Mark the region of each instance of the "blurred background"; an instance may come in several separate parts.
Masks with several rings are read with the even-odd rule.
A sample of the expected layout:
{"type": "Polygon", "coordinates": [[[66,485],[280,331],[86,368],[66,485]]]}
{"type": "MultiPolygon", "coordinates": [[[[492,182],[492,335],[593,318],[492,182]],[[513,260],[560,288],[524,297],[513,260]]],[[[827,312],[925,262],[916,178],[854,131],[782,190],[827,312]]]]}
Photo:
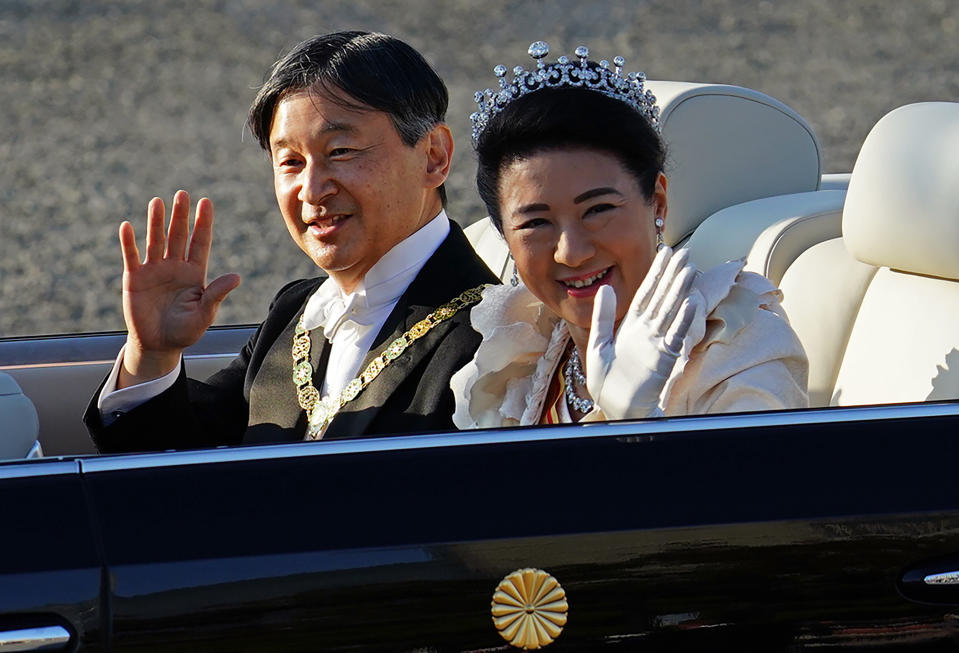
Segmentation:
{"type": "Polygon", "coordinates": [[[146,202],[156,194],[168,200],[179,187],[215,200],[217,222],[210,277],[230,270],[242,274],[243,284],[224,303],[216,323],[254,323],[262,317],[274,292],[288,280],[318,273],[291,242],[274,202],[269,161],[244,128],[246,110],[270,65],[290,46],[314,34],[344,29],[391,32],[420,50],[447,83],[451,97],[448,119],[458,145],[449,186],[450,215],[464,226],[485,215],[473,186],[474,164],[468,140],[473,91],[493,85],[492,66],[528,64],[526,49],[531,40],[548,40],[555,56],[586,43],[597,58],[627,57],[627,70],[644,70],[650,78],[735,84],[759,90],[791,106],[809,121],[823,146],[826,172],[849,172],[868,129],[885,113],[908,102],[959,99],[959,4],[953,0],[808,0],[789,2],[666,0],[604,2],[596,0],[449,0],[366,1],[362,0],[157,0],[131,1],[0,0],[0,337],[121,329],[118,224],[130,217],[142,237],[146,202]]]}

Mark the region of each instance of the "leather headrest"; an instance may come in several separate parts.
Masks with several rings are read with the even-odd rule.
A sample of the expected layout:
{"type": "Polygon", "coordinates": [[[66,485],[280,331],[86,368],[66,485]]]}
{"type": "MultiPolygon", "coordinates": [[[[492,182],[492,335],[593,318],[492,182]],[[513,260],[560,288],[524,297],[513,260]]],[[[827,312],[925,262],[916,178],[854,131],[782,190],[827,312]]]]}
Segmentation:
{"type": "Polygon", "coordinates": [[[894,110],[878,121],[865,139],[852,172],[843,213],[843,236],[847,249],[859,261],[907,272],[959,280],[959,125],[959,103],[932,102],[906,105],[894,110]]]}
{"type": "Polygon", "coordinates": [[[19,458],[26,456],[37,437],[39,425],[37,412],[32,402],[24,395],[15,379],[6,373],[0,372],[0,459],[19,458]]]}
{"type": "Polygon", "coordinates": [[[706,217],[728,206],[765,197],[818,190],[821,176],[821,154],[818,142],[810,126],[794,111],[779,101],[756,91],[736,86],[667,81],[648,81],[647,86],[656,96],[661,112],[662,133],[668,148],[667,170],[669,207],[664,236],[667,243],[676,244],[691,233],[706,217]]]}

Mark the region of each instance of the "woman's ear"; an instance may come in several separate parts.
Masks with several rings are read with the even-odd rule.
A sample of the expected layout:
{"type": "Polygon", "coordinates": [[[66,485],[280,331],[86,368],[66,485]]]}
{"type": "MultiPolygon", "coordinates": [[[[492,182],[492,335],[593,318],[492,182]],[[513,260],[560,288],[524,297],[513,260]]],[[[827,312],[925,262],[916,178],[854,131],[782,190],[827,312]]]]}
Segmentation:
{"type": "Polygon", "coordinates": [[[665,223],[668,211],[667,192],[668,180],[664,173],[660,172],[657,177],[651,199],[656,216],[662,219],[665,223]]]}
{"type": "Polygon", "coordinates": [[[437,188],[445,182],[449,174],[454,147],[451,131],[445,123],[437,123],[425,137],[426,141],[426,174],[428,186],[432,188],[437,188]]]}

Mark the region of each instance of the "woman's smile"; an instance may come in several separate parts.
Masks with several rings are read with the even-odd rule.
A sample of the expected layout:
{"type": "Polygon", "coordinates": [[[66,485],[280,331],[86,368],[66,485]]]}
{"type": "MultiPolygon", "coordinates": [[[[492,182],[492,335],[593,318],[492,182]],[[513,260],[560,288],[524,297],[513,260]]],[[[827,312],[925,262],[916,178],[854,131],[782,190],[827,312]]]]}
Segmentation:
{"type": "Polygon", "coordinates": [[[591,323],[593,298],[603,285],[611,285],[617,297],[617,320],[624,315],[656,252],[656,218],[666,214],[665,178],[658,182],[650,199],[644,195],[635,176],[615,156],[583,148],[544,150],[514,161],[504,168],[500,179],[503,231],[521,277],[529,290],[557,315],[579,328],[588,329],[591,323]]]}
{"type": "Polygon", "coordinates": [[[594,296],[600,286],[609,281],[609,276],[614,267],[610,266],[588,274],[563,278],[557,281],[565,287],[567,293],[572,297],[582,298],[594,296]]]}

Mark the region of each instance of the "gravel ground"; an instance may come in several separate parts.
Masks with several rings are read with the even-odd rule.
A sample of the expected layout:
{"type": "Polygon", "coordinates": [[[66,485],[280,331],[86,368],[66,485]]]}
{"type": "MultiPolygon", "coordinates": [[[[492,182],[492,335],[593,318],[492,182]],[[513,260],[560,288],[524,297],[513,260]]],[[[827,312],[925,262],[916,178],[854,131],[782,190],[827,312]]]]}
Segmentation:
{"type": "Polygon", "coordinates": [[[311,264],[291,243],[274,204],[268,161],[243,127],[246,110],[269,65],[288,47],[313,34],[346,28],[390,32],[419,48],[447,82],[451,96],[449,120],[459,145],[449,186],[451,215],[466,225],[483,214],[472,184],[474,168],[467,138],[473,91],[493,84],[492,65],[524,63],[527,43],[542,37],[558,54],[585,42],[600,56],[625,55],[629,68],[646,70],[650,78],[731,83],[760,90],[792,106],[811,123],[824,148],[826,172],[848,171],[869,128],[889,110],[911,101],[959,100],[959,4],[953,0],[811,0],[784,2],[669,0],[615,2],[574,0],[473,2],[466,0],[344,1],[216,0],[128,1],[0,0],[0,336],[123,328],[119,308],[120,260],[115,228],[127,216],[141,229],[145,204],[154,194],[169,198],[178,187],[215,199],[218,221],[211,274],[238,271],[245,281],[222,308],[218,323],[257,321],[276,289],[288,279],[315,274],[311,264]]]}

